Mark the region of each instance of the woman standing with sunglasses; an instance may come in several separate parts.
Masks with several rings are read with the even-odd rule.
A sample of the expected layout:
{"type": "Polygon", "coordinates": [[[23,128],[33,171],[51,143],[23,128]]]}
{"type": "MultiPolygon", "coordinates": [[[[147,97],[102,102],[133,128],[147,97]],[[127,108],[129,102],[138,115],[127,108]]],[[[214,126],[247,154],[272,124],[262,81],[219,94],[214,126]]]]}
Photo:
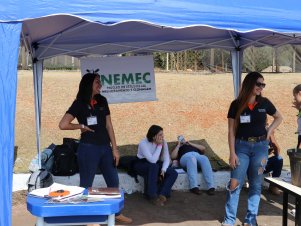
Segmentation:
{"type": "Polygon", "coordinates": [[[229,163],[232,169],[230,182],[227,187],[227,198],[225,207],[226,211],[225,218],[222,225],[234,225],[236,220],[236,216],[240,192],[247,174],[249,179],[248,209],[244,221],[244,225],[257,225],[256,218],[258,211],[260,199],[262,177],[268,158],[268,146],[270,137],[273,132],[280,124],[282,120],[282,116],[276,109],[274,105],[266,98],[261,95],[263,89],[265,85],[263,76],[257,72],[252,72],[247,74],[243,82],[238,98],[231,103],[228,113],[228,139],[230,154],[229,163]],[[267,114],[275,118],[266,130],[266,122],[267,114]]]}

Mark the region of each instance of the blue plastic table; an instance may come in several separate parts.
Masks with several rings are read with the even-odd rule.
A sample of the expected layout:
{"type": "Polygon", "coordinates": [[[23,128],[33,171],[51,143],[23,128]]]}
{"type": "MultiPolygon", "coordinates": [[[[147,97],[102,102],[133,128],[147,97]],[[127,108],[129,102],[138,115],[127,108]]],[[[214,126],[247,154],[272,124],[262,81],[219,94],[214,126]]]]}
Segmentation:
{"type": "Polygon", "coordinates": [[[43,198],[39,198],[28,195],[27,198],[27,210],[33,215],[37,217],[37,221],[36,226],[61,225],[80,225],[92,223],[98,224],[102,224],[106,223],[111,226],[115,226],[115,213],[119,213],[124,206],[124,195],[122,191],[122,197],[117,199],[106,199],[106,201],[75,204],[51,204],[47,203],[47,199],[43,198]]]}

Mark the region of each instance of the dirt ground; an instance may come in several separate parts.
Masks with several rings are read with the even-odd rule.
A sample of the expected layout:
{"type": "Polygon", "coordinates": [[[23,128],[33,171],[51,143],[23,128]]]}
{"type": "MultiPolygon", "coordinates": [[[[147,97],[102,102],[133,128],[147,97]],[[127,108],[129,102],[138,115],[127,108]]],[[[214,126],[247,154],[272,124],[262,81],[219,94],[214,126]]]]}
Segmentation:
{"type": "MultiPolygon", "coordinates": [[[[122,213],[133,218],[133,225],[158,226],[166,226],[170,225],[185,226],[216,226],[220,225],[224,214],[224,207],[226,196],[226,192],[216,192],[216,196],[209,196],[205,194],[198,196],[188,192],[184,192],[174,191],[171,198],[164,207],[157,207],[147,202],[139,192],[131,195],[126,195],[125,200],[125,207],[122,213]]],[[[277,196],[271,195],[264,191],[262,197],[259,211],[258,222],[259,226],[278,226],[282,225],[282,200],[281,196],[277,196]]],[[[21,191],[22,192],[14,192],[13,197],[12,222],[12,226],[33,226],[35,222],[35,218],[26,210],[25,192],[21,191]]],[[[246,212],[246,207],[247,193],[244,189],[241,193],[240,204],[238,210],[236,225],[242,225],[243,220],[246,212]]],[[[294,218],[289,214],[288,226],[294,226],[294,218]]],[[[292,209],[294,201],[290,199],[289,209],[292,209]]]]}
{"type": "MultiPolygon", "coordinates": [[[[136,144],[144,137],[149,126],[153,124],[159,124],[164,128],[165,138],[169,141],[174,141],[179,134],[183,134],[189,139],[205,139],[216,154],[227,162],[228,156],[227,131],[227,120],[226,116],[229,105],[233,98],[233,89],[232,74],[201,75],[189,74],[156,73],[157,95],[158,101],[139,103],[116,104],[110,105],[111,113],[117,141],[119,145],[136,144]]],[[[145,201],[141,194],[127,195],[124,213],[134,219],[134,225],[220,225],[224,212],[225,192],[217,192],[215,196],[210,197],[205,194],[198,196],[184,192],[173,192],[172,197],[165,207],[161,208],[153,206],[145,201]]],[[[80,72],[45,71],[44,75],[43,92],[41,144],[42,149],[52,143],[61,144],[63,137],[79,137],[78,131],[59,131],[58,126],[59,121],[72,102],[75,97],[80,79],[80,72]]],[[[18,71],[18,86],[15,131],[15,144],[19,147],[17,160],[15,166],[15,172],[27,172],[29,163],[36,153],[34,114],[32,72],[28,71],[18,71]]],[[[276,137],[283,151],[286,167],[289,163],[285,150],[296,145],[296,110],[291,107],[292,97],[291,91],[296,84],[301,83],[301,74],[264,74],[267,85],[263,94],[269,98],[284,116],[284,121],[276,132],[276,137]]],[[[281,225],[282,198],[269,195],[264,191],[262,198],[258,220],[259,225],[281,225]]],[[[35,218],[26,210],[25,191],[13,192],[13,226],[34,226],[35,218]]],[[[241,225],[245,213],[247,195],[244,190],[241,195],[241,202],[239,207],[237,224],[241,225]]],[[[288,225],[294,225],[291,215],[288,225]]],[[[288,208],[293,208],[292,204],[288,208]]]]}
{"type": "MultiPolygon", "coordinates": [[[[111,113],[118,145],[136,144],[144,137],[149,126],[153,124],[161,125],[164,129],[165,137],[168,141],[174,141],[179,134],[183,134],[189,139],[205,139],[215,153],[227,162],[228,156],[227,131],[227,113],[229,105],[233,98],[233,83],[231,74],[215,74],[205,75],[189,74],[155,73],[158,101],[137,103],[115,104],[110,105],[111,113]]],[[[69,72],[61,71],[45,71],[43,86],[41,147],[45,149],[50,143],[61,144],[63,137],[79,137],[79,131],[59,131],[58,126],[59,121],[75,98],[80,78],[80,71],[69,72]]],[[[36,153],[35,117],[34,112],[32,71],[18,71],[18,84],[15,131],[15,143],[19,148],[14,172],[27,172],[29,163],[36,153]]],[[[292,97],[292,90],[295,85],[301,82],[301,74],[264,74],[267,85],[262,94],[271,100],[284,116],[284,121],[277,130],[275,135],[282,149],[285,166],[290,165],[286,154],[286,150],[295,146],[297,137],[294,133],[296,129],[296,110],[291,107],[292,97]]]]}

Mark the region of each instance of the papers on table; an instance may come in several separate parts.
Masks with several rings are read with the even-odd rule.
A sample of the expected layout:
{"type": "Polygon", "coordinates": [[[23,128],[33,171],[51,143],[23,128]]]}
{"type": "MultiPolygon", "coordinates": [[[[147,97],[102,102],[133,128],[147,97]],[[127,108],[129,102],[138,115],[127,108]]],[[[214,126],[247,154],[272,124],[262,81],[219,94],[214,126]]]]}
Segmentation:
{"type": "Polygon", "coordinates": [[[33,195],[33,196],[50,198],[49,195],[50,192],[61,190],[65,190],[70,192],[69,195],[63,196],[61,196],[53,198],[53,200],[62,200],[79,195],[81,195],[85,189],[85,188],[80,187],[76,186],[69,186],[61,184],[55,183],[54,183],[49,187],[37,189],[36,189],[30,192],[29,195],[33,195]]]}
{"type": "Polygon", "coordinates": [[[93,198],[108,199],[121,198],[121,194],[117,194],[119,195],[88,195],[89,198],[93,198]]]}
{"type": "Polygon", "coordinates": [[[69,203],[73,204],[84,203],[97,202],[104,201],[104,199],[97,197],[89,197],[86,195],[78,194],[80,195],[78,195],[61,200],[51,199],[46,203],[50,203],[54,204],[61,203],[69,203]]]}
{"type": "Polygon", "coordinates": [[[121,194],[119,188],[105,188],[92,187],[88,188],[88,197],[95,198],[107,199],[114,198],[121,198],[121,194]]]}

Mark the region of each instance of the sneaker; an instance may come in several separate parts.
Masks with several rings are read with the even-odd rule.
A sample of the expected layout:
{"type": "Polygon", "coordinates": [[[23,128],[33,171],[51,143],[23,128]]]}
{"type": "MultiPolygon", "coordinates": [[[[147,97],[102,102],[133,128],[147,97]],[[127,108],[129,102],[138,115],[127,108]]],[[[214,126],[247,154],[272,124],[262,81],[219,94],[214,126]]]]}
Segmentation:
{"type": "Polygon", "coordinates": [[[153,198],[149,199],[150,203],[154,204],[152,205],[160,206],[164,206],[164,202],[161,197],[161,200],[160,197],[156,197],[158,198],[153,198]]]}
{"type": "Polygon", "coordinates": [[[274,195],[279,196],[281,193],[279,189],[277,187],[270,185],[268,190],[269,190],[270,193],[274,195]]]}
{"type": "Polygon", "coordinates": [[[193,187],[195,188],[190,189],[190,193],[191,192],[197,195],[201,195],[201,190],[197,187],[193,187]]]}
{"type": "Polygon", "coordinates": [[[255,224],[244,223],[243,226],[258,226],[257,219],[255,223],[255,224]]]}
{"type": "Polygon", "coordinates": [[[134,221],[130,218],[125,216],[126,215],[120,214],[117,216],[115,216],[115,221],[119,223],[125,224],[129,224],[133,222],[134,221]]]}
{"type": "Polygon", "coordinates": [[[158,195],[160,196],[158,197],[161,202],[165,203],[167,200],[166,196],[162,195],[158,195]]]}
{"type": "Polygon", "coordinates": [[[208,189],[206,193],[211,196],[215,194],[215,188],[212,188],[208,189]]]}

